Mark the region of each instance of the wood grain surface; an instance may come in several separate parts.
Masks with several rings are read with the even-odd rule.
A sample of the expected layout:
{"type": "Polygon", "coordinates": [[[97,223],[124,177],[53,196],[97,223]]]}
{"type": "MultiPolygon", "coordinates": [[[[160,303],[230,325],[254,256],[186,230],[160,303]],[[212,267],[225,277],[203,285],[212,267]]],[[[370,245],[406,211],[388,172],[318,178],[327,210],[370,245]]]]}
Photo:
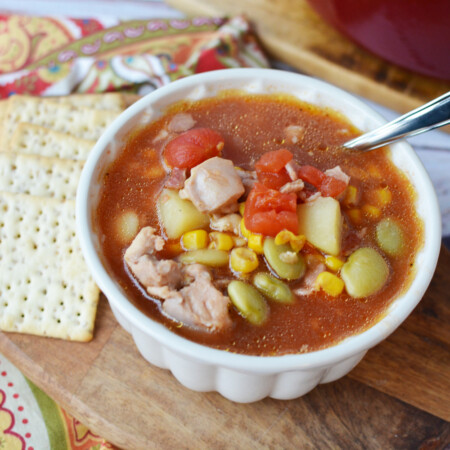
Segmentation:
{"type": "Polygon", "coordinates": [[[317,76],[336,85],[402,113],[406,112],[450,90],[450,83],[414,73],[389,63],[361,48],[326,24],[309,6],[304,0],[165,0],[168,4],[190,15],[202,15],[223,16],[244,15],[250,20],[263,47],[273,58],[284,62],[305,73],[317,76]]]}
{"type": "Polygon", "coordinates": [[[34,382],[83,423],[109,441],[124,449],[173,448],[346,448],[369,448],[373,449],[402,448],[445,449],[450,445],[450,295],[450,253],[443,248],[434,278],[423,300],[402,326],[386,340],[368,352],[362,362],[347,376],[333,383],[321,385],[302,398],[286,401],[268,399],[252,404],[238,404],[230,402],[216,393],[198,393],[182,387],[169,372],[149,365],[138,353],[131,338],[117,323],[105,299],[101,300],[94,340],[86,344],[0,332],[0,351],[34,382]]]}

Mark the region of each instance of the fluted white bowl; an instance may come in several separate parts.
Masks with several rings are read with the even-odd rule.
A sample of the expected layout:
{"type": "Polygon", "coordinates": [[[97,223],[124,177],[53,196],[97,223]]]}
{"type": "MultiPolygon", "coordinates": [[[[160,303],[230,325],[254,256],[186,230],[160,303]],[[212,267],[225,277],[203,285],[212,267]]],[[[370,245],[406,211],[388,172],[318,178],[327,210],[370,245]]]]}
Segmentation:
{"type": "Polygon", "coordinates": [[[437,262],[441,240],[440,215],[436,195],[427,173],[410,145],[403,141],[391,146],[392,160],[407,176],[416,189],[418,214],[424,222],[425,244],[416,257],[417,272],[409,288],[391,304],[385,316],[368,330],[348,338],[331,347],[310,353],[260,357],[237,354],[210,348],[190,341],[173,333],[141,312],[128,300],[124,291],[108,270],[104,260],[94,219],[101,192],[101,180],[109,165],[121,150],[129,132],[138,124],[147,123],[159,117],[167,106],[183,99],[195,100],[213,96],[226,89],[237,89],[251,93],[289,93],[306,102],[329,107],[342,113],[359,129],[366,131],[385,123],[384,119],[366,105],[351,95],[326,83],[299,74],[267,69],[229,69],[191,76],[162,87],[144,97],[126,110],[112,123],[95,145],[84,167],[77,194],[77,230],[84,256],[95,280],[107,298],[114,314],[121,326],[131,334],[139,351],[146,360],[159,367],[168,369],[185,387],[200,391],[217,391],[227,398],[237,402],[253,402],[268,396],[279,399],[292,399],[303,395],[319,384],[333,381],[347,374],[365,355],[366,351],[384,339],[402,323],[421,299],[432,278],[437,262]]]}

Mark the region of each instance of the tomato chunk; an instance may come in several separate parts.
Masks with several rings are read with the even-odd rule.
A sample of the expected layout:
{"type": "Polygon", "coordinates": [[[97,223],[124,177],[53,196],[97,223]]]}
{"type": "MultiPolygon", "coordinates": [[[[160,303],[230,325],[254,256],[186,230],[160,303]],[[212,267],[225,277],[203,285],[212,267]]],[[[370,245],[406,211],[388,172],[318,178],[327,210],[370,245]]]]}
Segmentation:
{"type": "Polygon", "coordinates": [[[325,197],[336,197],[346,189],[347,184],[343,181],[333,177],[325,175],[322,171],[312,166],[305,165],[301,167],[298,171],[298,175],[302,180],[307,182],[317,188],[321,193],[325,197]]]}
{"type": "Polygon", "coordinates": [[[327,176],[325,180],[321,183],[320,190],[324,197],[336,197],[340,194],[346,189],[347,185],[344,181],[337,179],[333,177],[327,176]]]}
{"type": "Polygon", "coordinates": [[[293,159],[293,155],[288,149],[279,149],[281,150],[271,151],[262,155],[255,165],[257,173],[258,180],[267,187],[271,189],[278,189],[291,180],[284,166],[293,159]]]}
{"type": "Polygon", "coordinates": [[[291,179],[287,173],[286,169],[282,169],[279,173],[263,172],[257,172],[257,176],[258,180],[267,187],[271,189],[280,189],[282,186],[291,181],[291,179]]]}
{"type": "Polygon", "coordinates": [[[304,165],[298,171],[298,176],[304,181],[309,183],[318,189],[323,181],[326,177],[324,173],[318,169],[312,166],[304,165]]]}
{"type": "Polygon", "coordinates": [[[266,153],[262,155],[255,165],[256,172],[262,172],[277,173],[281,171],[287,163],[293,159],[293,154],[289,150],[285,149],[278,149],[280,150],[271,151],[266,153]]]}
{"type": "Polygon", "coordinates": [[[186,131],[168,142],[164,151],[164,157],[166,164],[170,167],[176,167],[182,169],[190,169],[212,157],[219,156],[224,146],[224,140],[220,134],[213,130],[208,128],[199,128],[186,131]]]}
{"type": "Polygon", "coordinates": [[[249,195],[245,204],[244,221],[246,228],[252,232],[274,237],[280,231],[286,229],[296,234],[298,233],[297,198],[295,194],[285,194],[273,189],[270,189],[260,183],[256,183],[249,195]]]}

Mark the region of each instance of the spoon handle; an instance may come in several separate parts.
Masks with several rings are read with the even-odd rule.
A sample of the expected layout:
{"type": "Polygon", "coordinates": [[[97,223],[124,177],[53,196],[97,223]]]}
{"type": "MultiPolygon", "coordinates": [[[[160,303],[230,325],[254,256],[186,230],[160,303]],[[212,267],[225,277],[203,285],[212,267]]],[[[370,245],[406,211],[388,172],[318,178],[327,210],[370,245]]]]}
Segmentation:
{"type": "Polygon", "coordinates": [[[445,94],[422,106],[374,130],[347,142],[343,146],[347,148],[362,151],[367,151],[390,143],[404,137],[416,135],[445,125],[450,124],[450,91],[445,94]]]}

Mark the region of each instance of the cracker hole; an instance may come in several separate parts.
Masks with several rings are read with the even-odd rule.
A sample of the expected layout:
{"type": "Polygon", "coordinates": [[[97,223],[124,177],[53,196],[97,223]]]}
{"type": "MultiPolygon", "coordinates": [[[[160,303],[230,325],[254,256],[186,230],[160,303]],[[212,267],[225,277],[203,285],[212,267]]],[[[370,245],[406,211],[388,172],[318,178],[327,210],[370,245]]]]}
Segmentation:
{"type": "Polygon", "coordinates": [[[7,290],[11,290],[11,285],[8,284],[6,287],[7,290]]]}
{"type": "Polygon", "coordinates": [[[3,303],[4,307],[8,307],[8,302],[5,302],[3,303]]]}
{"type": "Polygon", "coordinates": [[[47,289],[43,289],[42,292],[43,295],[47,295],[47,289]]]}
{"type": "Polygon", "coordinates": [[[28,300],[28,296],[23,296],[23,301],[27,301],[28,300]]]}
{"type": "Polygon", "coordinates": [[[79,317],[81,316],[81,313],[79,312],[77,312],[76,316],[79,317]]]}
{"type": "Polygon", "coordinates": [[[57,322],[58,324],[62,322],[61,321],[60,319],[57,319],[57,322]]]}

